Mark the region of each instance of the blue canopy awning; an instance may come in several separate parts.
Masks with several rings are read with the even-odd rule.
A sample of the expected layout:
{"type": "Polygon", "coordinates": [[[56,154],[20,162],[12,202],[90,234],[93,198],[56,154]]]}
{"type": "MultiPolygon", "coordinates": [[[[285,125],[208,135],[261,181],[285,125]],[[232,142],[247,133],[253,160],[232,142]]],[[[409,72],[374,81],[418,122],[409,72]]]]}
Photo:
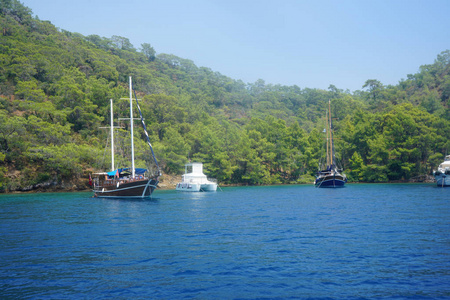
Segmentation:
{"type": "Polygon", "coordinates": [[[114,176],[118,176],[119,175],[118,170],[113,170],[115,171],[107,172],[108,176],[113,177],[114,176]]]}
{"type": "MultiPolygon", "coordinates": [[[[106,173],[111,177],[117,176],[118,177],[124,173],[125,173],[124,175],[132,174],[130,172],[130,168],[120,168],[122,169],[117,169],[106,173]]],[[[143,175],[147,170],[148,169],[140,168],[135,168],[135,174],[138,175],[143,175]]]]}
{"type": "Polygon", "coordinates": [[[137,175],[141,175],[145,173],[146,171],[147,173],[147,169],[141,168],[135,168],[135,174],[137,175]]]}

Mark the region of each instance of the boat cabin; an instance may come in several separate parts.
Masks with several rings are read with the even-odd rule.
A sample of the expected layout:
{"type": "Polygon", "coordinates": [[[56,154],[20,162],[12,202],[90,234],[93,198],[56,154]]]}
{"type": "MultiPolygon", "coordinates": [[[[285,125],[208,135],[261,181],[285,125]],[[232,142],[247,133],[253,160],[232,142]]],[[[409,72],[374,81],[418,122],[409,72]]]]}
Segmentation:
{"type": "Polygon", "coordinates": [[[195,162],[196,163],[189,163],[185,165],[185,173],[182,177],[182,182],[194,182],[202,184],[208,182],[207,177],[203,172],[203,165],[204,164],[195,162]]]}

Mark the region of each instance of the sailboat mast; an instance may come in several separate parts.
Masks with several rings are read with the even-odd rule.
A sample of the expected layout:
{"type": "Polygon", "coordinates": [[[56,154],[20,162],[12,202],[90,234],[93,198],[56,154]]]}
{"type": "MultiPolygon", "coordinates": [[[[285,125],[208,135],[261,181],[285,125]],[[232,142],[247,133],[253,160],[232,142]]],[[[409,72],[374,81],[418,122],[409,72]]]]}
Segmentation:
{"type": "Polygon", "coordinates": [[[331,111],[331,102],[329,99],[329,125],[330,143],[330,164],[331,166],[334,164],[333,143],[332,134],[331,111]]]}
{"type": "Polygon", "coordinates": [[[328,136],[329,132],[328,125],[328,111],[326,111],[326,124],[325,128],[326,134],[326,166],[328,167],[330,163],[329,156],[329,141],[328,136]]]}
{"type": "Polygon", "coordinates": [[[113,120],[113,101],[114,100],[110,99],[110,119],[111,127],[110,131],[111,139],[111,171],[113,171],[115,170],[114,155],[114,140],[113,129],[114,125],[113,120]]]}
{"type": "Polygon", "coordinates": [[[134,128],[133,121],[133,111],[132,106],[133,108],[132,101],[132,78],[130,75],[129,80],[129,86],[130,92],[129,90],[130,96],[130,119],[131,137],[131,150],[132,170],[132,178],[136,177],[135,176],[135,172],[134,155],[134,137],[133,126],[134,128]]]}

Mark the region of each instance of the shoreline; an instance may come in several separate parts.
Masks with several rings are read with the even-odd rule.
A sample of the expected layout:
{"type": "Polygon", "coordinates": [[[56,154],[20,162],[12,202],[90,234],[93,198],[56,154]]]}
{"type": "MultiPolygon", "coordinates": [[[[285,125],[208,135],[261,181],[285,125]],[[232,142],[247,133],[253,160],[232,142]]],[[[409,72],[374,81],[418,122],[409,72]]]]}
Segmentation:
{"type": "MultiPolygon", "coordinates": [[[[4,192],[0,192],[0,195],[17,194],[26,194],[49,193],[59,193],[82,192],[88,192],[93,190],[87,187],[81,187],[74,185],[70,188],[62,186],[56,186],[54,185],[50,187],[39,187],[34,189],[24,190],[19,190],[4,192]]],[[[422,181],[410,181],[400,181],[378,182],[377,183],[371,182],[348,182],[347,184],[410,184],[434,184],[437,182],[435,180],[431,181],[430,180],[422,181]]],[[[225,184],[219,186],[221,187],[233,187],[256,186],[270,186],[305,185],[309,185],[314,186],[314,183],[288,183],[284,184],[275,184],[259,185],[237,184],[225,184]]],[[[180,177],[180,181],[182,176],[174,176],[174,177],[167,181],[161,181],[158,185],[157,190],[175,190],[177,182],[175,178],[180,177]]]]}

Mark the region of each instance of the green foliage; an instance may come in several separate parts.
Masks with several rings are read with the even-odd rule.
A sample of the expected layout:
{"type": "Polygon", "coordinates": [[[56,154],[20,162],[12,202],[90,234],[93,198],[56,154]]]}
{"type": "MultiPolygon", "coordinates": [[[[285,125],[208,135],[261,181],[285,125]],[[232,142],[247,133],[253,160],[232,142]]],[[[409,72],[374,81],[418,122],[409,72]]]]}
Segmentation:
{"type": "Polygon", "coordinates": [[[354,181],[358,182],[359,181],[363,181],[365,168],[364,162],[362,158],[357,151],[352,156],[349,160],[349,168],[347,173],[349,181],[354,181]]]}
{"type": "MultiPolygon", "coordinates": [[[[344,91],[332,85],[326,90],[267,84],[262,80],[246,84],[204,67],[198,67],[190,60],[163,53],[158,54],[149,43],[143,43],[138,52],[127,38],[115,35],[109,38],[92,35],[87,36],[58,29],[49,22],[33,17],[30,10],[16,0],[0,1],[0,189],[5,190],[52,180],[69,180],[86,175],[87,170],[108,168],[109,153],[104,150],[108,136],[106,131],[98,128],[109,126],[109,100],[114,99],[115,119],[127,116],[128,103],[118,99],[128,96],[128,76],[132,76],[154,149],[164,173],[181,174],[188,159],[203,161],[208,176],[217,178],[220,183],[259,185],[285,183],[310,183],[325,153],[324,116],[330,99],[338,159],[352,181],[383,182],[390,180],[405,180],[421,174],[429,174],[450,148],[450,50],[440,53],[433,64],[421,66],[416,74],[410,74],[396,86],[385,86],[375,78],[367,80],[360,91],[344,91]],[[14,177],[9,175],[18,172],[22,175],[14,177]]],[[[122,129],[117,131],[117,162],[126,167],[129,161],[129,123],[121,122],[122,129]]],[[[152,160],[143,134],[135,132],[136,161],[139,166],[149,165],[152,160]]]]}
{"type": "MultiPolygon", "coordinates": [[[[54,145],[46,146],[31,147],[27,150],[26,155],[34,164],[34,166],[38,166],[38,170],[42,171],[51,175],[59,179],[69,179],[74,176],[78,178],[83,175],[83,168],[93,163],[93,159],[95,156],[90,148],[84,145],[79,145],[71,143],[67,143],[59,146],[54,145]]],[[[36,173],[37,177],[39,172],[36,173]]]]}
{"type": "Polygon", "coordinates": [[[153,47],[149,44],[148,43],[144,43],[141,45],[142,49],[142,53],[146,56],[149,61],[154,61],[156,58],[156,52],[153,47]]]}
{"type": "Polygon", "coordinates": [[[0,153],[0,191],[4,191],[5,188],[3,187],[6,185],[7,181],[7,169],[4,165],[4,162],[6,155],[2,153],[0,153]]]}
{"type": "Polygon", "coordinates": [[[358,153],[355,152],[350,160],[351,175],[354,180],[367,181],[407,180],[412,177],[431,172],[428,160],[433,153],[439,152],[444,153],[448,149],[449,127],[448,121],[443,123],[436,117],[415,107],[411,104],[396,105],[389,112],[371,115],[361,112],[352,121],[347,120],[346,125],[347,129],[344,138],[348,144],[355,144],[354,149],[358,149],[358,153]],[[442,126],[446,129],[439,130],[437,126],[442,126]],[[376,176],[382,176],[378,180],[376,176]]]}

